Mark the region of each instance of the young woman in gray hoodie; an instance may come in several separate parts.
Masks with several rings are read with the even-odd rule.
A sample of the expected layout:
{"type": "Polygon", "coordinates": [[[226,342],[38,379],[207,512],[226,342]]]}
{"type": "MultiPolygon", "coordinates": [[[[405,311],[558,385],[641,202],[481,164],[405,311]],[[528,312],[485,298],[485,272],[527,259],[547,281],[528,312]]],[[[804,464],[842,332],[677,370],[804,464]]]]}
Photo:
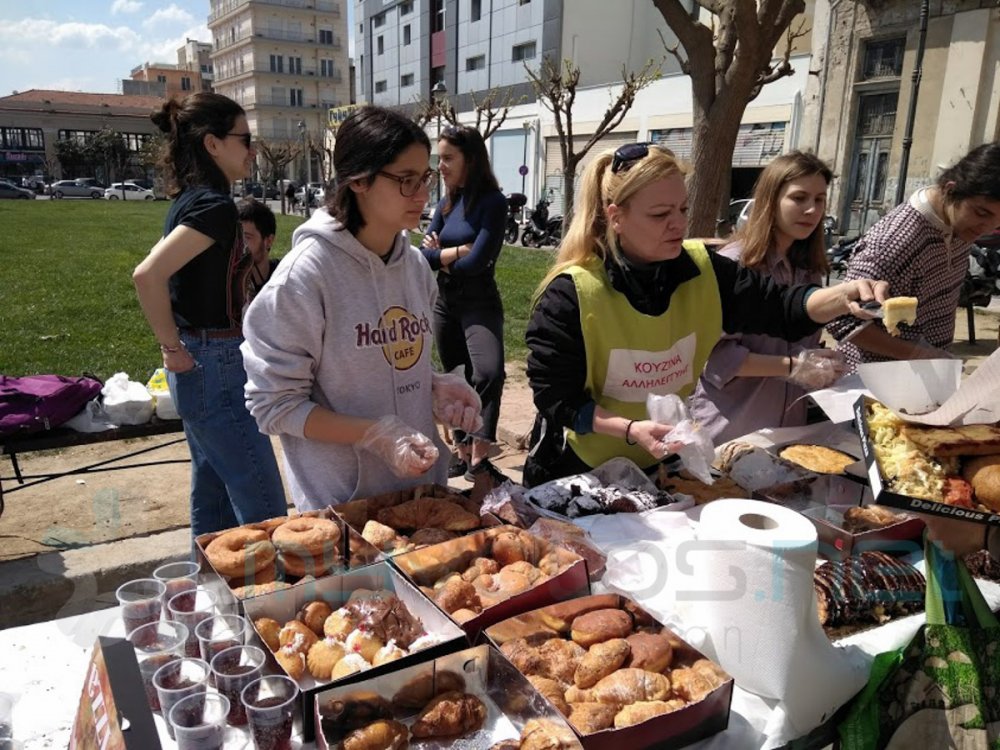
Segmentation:
{"type": "Polygon", "coordinates": [[[247,371],[246,403],[262,432],[281,436],[292,499],[301,511],[431,481],[444,482],[448,460],[435,423],[471,431],[481,425],[479,397],[463,378],[435,373],[431,367],[432,311],[437,292],[432,273],[418,250],[412,247],[406,230],[417,226],[436,173],[429,169],[430,143],[424,131],[400,113],[377,107],[362,107],[339,126],[333,160],[336,186],[325,206],[294,232],[292,249],[245,313],[242,353],[247,371]]]}

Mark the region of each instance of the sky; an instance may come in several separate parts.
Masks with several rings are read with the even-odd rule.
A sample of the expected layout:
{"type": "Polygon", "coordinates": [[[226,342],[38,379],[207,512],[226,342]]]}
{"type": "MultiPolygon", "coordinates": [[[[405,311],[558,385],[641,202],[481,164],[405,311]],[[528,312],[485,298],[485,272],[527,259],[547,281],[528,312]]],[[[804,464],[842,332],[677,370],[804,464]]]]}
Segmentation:
{"type": "MultiPolygon", "coordinates": [[[[206,23],[210,7],[209,0],[0,0],[0,97],[34,88],[94,92],[120,92],[120,79],[129,77],[131,69],[145,62],[176,63],[176,51],[188,38],[212,42],[206,23]]],[[[348,29],[352,28],[353,2],[342,0],[348,11],[348,29]]]]}

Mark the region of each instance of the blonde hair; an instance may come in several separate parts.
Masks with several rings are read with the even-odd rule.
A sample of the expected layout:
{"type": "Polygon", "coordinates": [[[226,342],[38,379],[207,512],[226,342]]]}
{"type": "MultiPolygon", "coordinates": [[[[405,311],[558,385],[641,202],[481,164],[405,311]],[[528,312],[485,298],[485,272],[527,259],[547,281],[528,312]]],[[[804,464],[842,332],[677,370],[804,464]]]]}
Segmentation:
{"type": "Polygon", "coordinates": [[[647,155],[634,162],[625,164],[617,173],[610,172],[615,151],[609,150],[602,153],[589,163],[582,176],[571,222],[563,237],[554,263],[540,284],[535,296],[535,302],[552,280],[571,266],[602,263],[609,257],[621,265],[622,259],[615,231],[608,221],[606,210],[609,205],[625,206],[636,193],[653,182],[675,175],[685,175],[685,170],[669,149],[650,144],[647,155]]]}
{"type": "MultiPolygon", "coordinates": [[[[747,224],[737,232],[735,239],[742,243],[740,263],[749,268],[758,270],[764,267],[768,251],[774,246],[781,191],[789,183],[794,180],[815,175],[821,176],[828,186],[832,180],[832,170],[814,154],[798,151],[793,151],[777,157],[768,164],[761,173],[755,185],[753,195],[754,201],[747,224]]],[[[822,218],[811,235],[805,240],[804,245],[794,242],[788,260],[792,266],[816,273],[824,273],[828,267],[824,235],[824,223],[822,218]]]]}

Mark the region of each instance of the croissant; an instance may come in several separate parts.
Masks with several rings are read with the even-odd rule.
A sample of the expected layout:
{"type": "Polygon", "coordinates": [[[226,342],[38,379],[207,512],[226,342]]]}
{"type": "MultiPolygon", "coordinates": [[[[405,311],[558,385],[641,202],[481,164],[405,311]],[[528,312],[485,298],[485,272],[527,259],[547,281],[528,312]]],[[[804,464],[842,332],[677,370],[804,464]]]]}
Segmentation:
{"type": "Polygon", "coordinates": [[[570,708],[564,698],[564,690],[562,686],[554,680],[545,677],[534,675],[529,675],[528,679],[535,689],[553,705],[558,710],[565,716],[569,716],[570,708]]]}
{"type": "Polygon", "coordinates": [[[377,514],[378,522],[396,529],[414,529],[433,528],[451,531],[466,531],[480,527],[480,519],[456,504],[448,501],[431,498],[419,498],[404,503],[379,510],[377,514]]]}
{"type": "Polygon", "coordinates": [[[406,726],[394,720],[380,719],[360,729],[355,730],[345,737],[341,746],[345,750],[406,750],[409,746],[408,732],[406,726]]]}
{"type": "Polygon", "coordinates": [[[622,728],[643,722],[656,716],[677,710],[687,705],[685,701],[677,698],[666,701],[643,701],[625,706],[614,716],[614,727],[622,728]]]}
{"type": "Polygon", "coordinates": [[[574,683],[579,688],[590,688],[603,678],[613,673],[623,664],[630,653],[629,643],[624,639],[613,639],[593,645],[585,655],[581,658],[574,675],[574,683]]]}
{"type": "Polygon", "coordinates": [[[671,670],[670,677],[674,691],[679,697],[691,702],[699,701],[709,694],[714,689],[728,680],[729,676],[713,663],[703,659],[697,661],[690,667],[671,670]]]}
{"type": "Polygon", "coordinates": [[[568,720],[576,730],[582,734],[588,734],[606,729],[612,726],[619,709],[617,705],[592,702],[579,702],[570,704],[570,712],[568,720]]]}
{"type": "Polygon", "coordinates": [[[453,691],[465,691],[465,681],[461,674],[447,670],[442,670],[435,673],[427,672],[411,680],[402,686],[392,699],[392,707],[398,711],[422,710],[434,696],[453,691]]]}
{"type": "Polygon", "coordinates": [[[416,738],[442,737],[460,735],[481,728],[486,718],[487,710],[481,700],[474,695],[454,691],[441,694],[431,700],[419,715],[411,728],[412,735],[416,738]]]}
{"type": "Polygon", "coordinates": [[[567,727],[547,719],[530,719],[525,725],[521,735],[520,750],[572,750],[581,746],[572,731],[567,727]]]}
{"type": "Polygon", "coordinates": [[[622,706],[640,701],[663,701],[670,695],[671,685],[670,680],[663,675],[633,668],[625,668],[617,671],[599,681],[590,689],[582,689],[572,686],[567,690],[565,698],[570,703],[594,701],[622,706]]]}
{"type": "Polygon", "coordinates": [[[560,639],[550,639],[537,648],[541,662],[538,674],[552,679],[566,685],[573,683],[575,674],[579,664],[586,653],[585,649],[572,641],[560,639]]]}

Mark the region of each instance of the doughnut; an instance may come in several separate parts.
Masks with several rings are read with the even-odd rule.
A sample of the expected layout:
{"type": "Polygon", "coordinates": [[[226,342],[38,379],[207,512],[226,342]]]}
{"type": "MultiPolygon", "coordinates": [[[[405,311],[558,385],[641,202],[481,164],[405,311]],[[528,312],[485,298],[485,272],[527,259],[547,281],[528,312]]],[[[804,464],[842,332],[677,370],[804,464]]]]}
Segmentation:
{"type": "Polygon", "coordinates": [[[302,558],[289,552],[282,552],[279,557],[286,575],[297,577],[303,577],[307,575],[317,577],[326,574],[338,561],[335,554],[326,555],[322,554],[315,557],[302,558]]]}
{"type": "Polygon", "coordinates": [[[263,617],[254,621],[253,624],[263,641],[271,651],[276,651],[280,648],[279,633],[281,626],[277,621],[271,618],[263,617]]]}
{"type": "Polygon", "coordinates": [[[304,654],[300,651],[288,646],[284,646],[275,651],[275,658],[279,665],[287,672],[288,676],[295,680],[299,680],[304,674],[306,666],[306,660],[304,654]]]}
{"type": "Polygon", "coordinates": [[[326,638],[317,641],[309,650],[306,659],[306,664],[310,674],[317,679],[324,680],[330,680],[334,666],[343,658],[346,652],[342,641],[330,638],[326,638]]]}
{"type": "Polygon", "coordinates": [[[318,639],[317,635],[302,623],[297,620],[291,620],[282,627],[279,632],[279,642],[282,648],[286,648],[290,647],[295,650],[305,654],[318,639]]]}
{"type": "Polygon", "coordinates": [[[273,581],[273,582],[256,585],[250,585],[234,588],[232,591],[234,595],[240,599],[245,599],[286,589],[291,587],[290,584],[280,581],[273,581]]]}
{"type": "Polygon", "coordinates": [[[269,537],[273,533],[275,529],[282,525],[289,520],[289,516],[285,515],[266,520],[265,521],[248,524],[246,525],[250,528],[261,529],[267,533],[269,537]]]}
{"type": "Polygon", "coordinates": [[[222,533],[211,541],[205,548],[205,555],[218,573],[227,577],[244,577],[262,570],[275,560],[275,548],[268,540],[266,531],[245,527],[240,527],[222,533]]]}
{"type": "Polygon", "coordinates": [[[314,558],[334,549],[341,536],[340,528],[334,521],[324,518],[299,516],[290,519],[276,528],[271,537],[274,546],[284,553],[289,553],[300,558],[314,558]]]}
{"type": "Polygon", "coordinates": [[[297,615],[297,619],[303,623],[319,636],[324,635],[324,624],[326,620],[332,612],[332,608],[325,601],[318,600],[306,603],[297,615]]]}
{"type": "Polygon", "coordinates": [[[251,576],[247,577],[240,576],[228,579],[228,582],[231,588],[246,585],[259,585],[274,582],[276,579],[277,569],[276,565],[271,564],[257,572],[251,576]]]}

